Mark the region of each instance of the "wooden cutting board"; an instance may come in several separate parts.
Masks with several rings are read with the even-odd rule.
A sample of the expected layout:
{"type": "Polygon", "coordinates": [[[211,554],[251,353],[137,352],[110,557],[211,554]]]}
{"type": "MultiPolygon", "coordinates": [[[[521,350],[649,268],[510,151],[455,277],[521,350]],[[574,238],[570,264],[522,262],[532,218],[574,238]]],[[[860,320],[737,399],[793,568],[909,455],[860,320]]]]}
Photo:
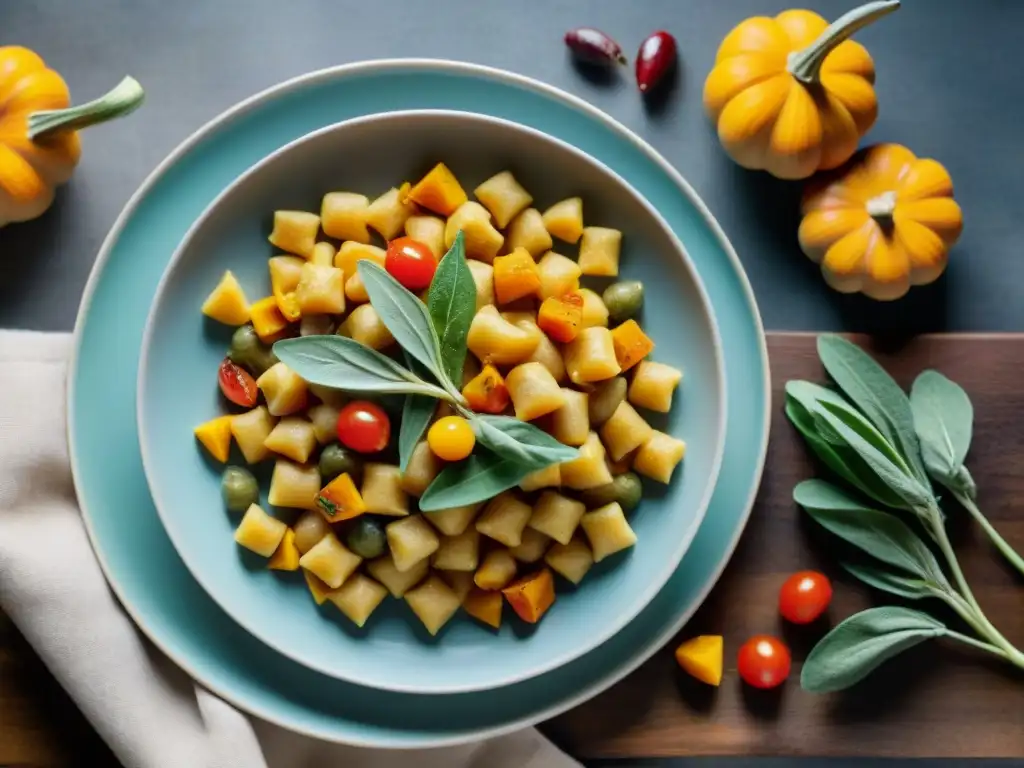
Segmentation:
{"type": "MultiPolygon", "coordinates": [[[[796,569],[820,568],[836,580],[836,596],[829,616],[833,622],[885,598],[869,592],[838,572],[827,552],[828,539],[818,534],[790,500],[793,484],[814,473],[808,457],[781,412],[783,383],[794,378],[822,379],[811,334],[769,334],[774,389],[773,426],[765,476],[749,526],[718,587],[677,640],[697,634],[718,633],[726,637],[727,671],[721,688],[713,690],[691,680],[675,669],[671,644],[624,681],[590,702],[542,726],[544,731],[572,754],[582,759],[701,755],[960,756],[1024,756],[1024,677],[961,647],[939,642],[922,646],[901,656],[854,690],[827,696],[807,695],[797,685],[800,663],[825,627],[785,627],[776,615],[776,594],[785,576],[796,569]],[[793,679],[779,692],[754,692],[739,683],[733,658],[740,643],[753,633],[780,633],[794,650],[793,679]]],[[[982,508],[1013,546],[1024,551],[1024,335],[921,336],[899,349],[873,350],[906,386],[921,369],[934,366],[964,386],[974,402],[977,428],[968,464],[978,483],[982,508]]],[[[111,765],[111,756],[10,624],[0,616],[0,765],[27,765],[50,768],[88,764],[111,765]]],[[[953,513],[951,523],[962,564],[988,614],[1012,641],[1024,645],[1024,584],[1007,570],[965,515],[953,513]]]]}

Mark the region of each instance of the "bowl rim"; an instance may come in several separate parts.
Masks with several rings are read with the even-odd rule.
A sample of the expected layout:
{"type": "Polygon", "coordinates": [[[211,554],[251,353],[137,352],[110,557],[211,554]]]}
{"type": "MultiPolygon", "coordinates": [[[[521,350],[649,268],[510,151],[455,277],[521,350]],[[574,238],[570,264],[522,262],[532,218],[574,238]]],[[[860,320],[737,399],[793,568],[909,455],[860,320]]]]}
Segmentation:
{"type": "Polygon", "coordinates": [[[227,185],[203,210],[183,236],[167,264],[156,288],[143,331],[136,385],[136,420],[142,466],[157,514],[177,554],[198,584],[230,618],[252,636],[282,655],[323,675],[373,689],[421,695],[443,695],[479,692],[512,685],[538,676],[578,659],[616,634],[650,603],[679,566],[704,519],[718,479],[724,455],[728,403],[721,334],[706,288],[684,245],[657,209],[633,186],[600,160],[556,137],[508,119],[461,110],[441,109],[411,109],[368,114],[333,123],[302,135],[264,156],[227,185]],[[674,549],[627,610],[619,612],[599,631],[588,633],[587,640],[517,673],[479,682],[424,686],[369,679],[319,663],[268,637],[258,623],[242,619],[234,604],[218,593],[210,579],[202,575],[202,567],[186,549],[184,532],[176,528],[150,455],[151,438],[146,412],[149,359],[157,317],[166,303],[167,287],[197,234],[216,215],[223,202],[253,180],[271,164],[295,150],[322,137],[357,126],[396,122],[427,117],[501,126],[552,146],[589,165],[621,188],[644,208],[666,238],[696,287],[700,307],[710,329],[717,398],[720,404],[714,430],[716,446],[709,474],[703,479],[704,487],[693,516],[674,549]]]}

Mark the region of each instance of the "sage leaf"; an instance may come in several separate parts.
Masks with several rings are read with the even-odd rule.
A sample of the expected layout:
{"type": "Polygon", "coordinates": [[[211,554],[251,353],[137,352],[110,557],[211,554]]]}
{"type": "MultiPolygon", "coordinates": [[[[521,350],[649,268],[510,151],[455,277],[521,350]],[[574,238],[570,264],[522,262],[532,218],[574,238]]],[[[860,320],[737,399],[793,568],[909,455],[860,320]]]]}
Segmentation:
{"type": "Polygon", "coordinates": [[[427,309],[439,341],[440,355],[445,372],[453,383],[461,382],[467,349],[466,340],[476,309],[476,284],[466,261],[463,234],[460,229],[452,246],[440,261],[429,289],[427,300],[427,309]]]}
{"type": "Polygon", "coordinates": [[[811,651],[803,665],[800,683],[805,690],[821,693],[841,690],[856,684],[890,658],[929,639],[944,635],[948,630],[940,621],[922,612],[895,606],[884,606],[866,610],[843,621],[825,636],[811,651]]]}
{"type": "Polygon", "coordinates": [[[931,476],[943,485],[968,492],[973,498],[976,488],[963,463],[970,448],[973,425],[973,406],[966,392],[958,385],[936,371],[929,370],[920,374],[914,382],[911,390],[910,401],[914,425],[920,444],[925,467],[931,476]]]}
{"type": "Polygon", "coordinates": [[[419,499],[419,508],[425,513],[487,501],[500,493],[517,485],[527,475],[547,465],[525,463],[517,458],[503,456],[485,447],[478,446],[471,455],[462,461],[448,464],[434,480],[419,499]]]}
{"type": "Polygon", "coordinates": [[[533,465],[539,469],[554,463],[560,463],[573,460],[578,457],[578,450],[563,444],[536,426],[513,417],[484,414],[472,414],[470,420],[479,442],[500,455],[533,465]]]}
{"type": "Polygon", "coordinates": [[[406,471],[409,461],[416,446],[420,441],[428,426],[436,409],[436,400],[420,395],[407,395],[403,405],[398,445],[399,449],[399,467],[402,472],[406,471]]]}
{"type": "Polygon", "coordinates": [[[909,599],[921,599],[940,596],[935,587],[923,579],[898,573],[874,564],[846,561],[839,564],[849,573],[866,584],[876,589],[909,599]]]}
{"type": "Polygon", "coordinates": [[[836,335],[823,335],[818,338],[817,347],[819,356],[825,369],[838,386],[903,457],[920,483],[927,485],[928,481],[922,461],[909,400],[906,394],[881,366],[858,346],[836,335]]]}
{"type": "Polygon", "coordinates": [[[447,394],[440,387],[423,380],[391,359],[368,347],[347,337],[330,335],[326,336],[311,336],[282,340],[274,344],[273,350],[277,357],[308,383],[349,391],[400,394],[419,394],[435,398],[448,398],[447,394]]]}
{"type": "Polygon", "coordinates": [[[819,479],[801,481],[793,490],[793,499],[819,524],[831,533],[880,561],[895,568],[948,590],[949,584],[935,556],[921,538],[905,523],[893,514],[867,507],[832,484],[819,479]]]}
{"type": "Polygon", "coordinates": [[[357,261],[357,269],[373,307],[397,342],[407,354],[425,366],[444,388],[451,391],[454,387],[447,375],[441,362],[438,339],[425,305],[379,265],[367,259],[357,261]]]}

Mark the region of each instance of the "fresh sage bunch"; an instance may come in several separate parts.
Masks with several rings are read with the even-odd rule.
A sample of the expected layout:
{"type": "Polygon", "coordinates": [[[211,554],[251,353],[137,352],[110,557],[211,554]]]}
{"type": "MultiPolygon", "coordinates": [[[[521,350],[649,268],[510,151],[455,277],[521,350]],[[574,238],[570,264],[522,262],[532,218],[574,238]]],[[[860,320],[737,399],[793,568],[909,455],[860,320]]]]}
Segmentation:
{"type": "Polygon", "coordinates": [[[334,335],[309,336],[279,341],[273,346],[278,358],[307,382],[350,392],[405,395],[398,439],[400,467],[404,472],[413,451],[432,420],[438,401],[446,402],[471,423],[477,439],[477,447],[467,459],[446,466],[418,500],[423,513],[484,501],[518,484],[525,476],[550,465],[576,459],[578,450],[565,445],[533,425],[513,418],[472,413],[455,382],[460,382],[467,353],[467,337],[476,309],[476,287],[465,257],[463,233],[459,232],[451,248],[439,262],[425,303],[394,279],[386,270],[366,259],[356,264],[372,306],[402,349],[404,365],[352,339],[334,335]]]}
{"type": "Polygon", "coordinates": [[[970,443],[973,415],[969,399],[962,389],[937,372],[925,371],[916,380],[909,396],[865,351],[836,335],[818,338],[818,355],[836,388],[830,388],[804,381],[790,381],[786,388],[786,414],[819,459],[835,475],[836,483],[817,478],[797,484],[793,498],[821,526],[865,554],[867,558],[841,563],[848,572],[871,587],[911,600],[939,600],[953,610],[974,634],[958,633],[927,613],[894,606],[879,607],[856,614],[838,625],[816,645],[803,665],[801,686],[816,692],[834,691],[853,685],[891,657],[932,637],[956,639],[1024,669],[1024,655],[993,626],[976,600],[962,572],[945,527],[945,516],[931,481],[945,487],[978,520],[1004,556],[1024,572],[1024,563],[986,520],[975,503],[976,487],[964,463],[970,443]]]}

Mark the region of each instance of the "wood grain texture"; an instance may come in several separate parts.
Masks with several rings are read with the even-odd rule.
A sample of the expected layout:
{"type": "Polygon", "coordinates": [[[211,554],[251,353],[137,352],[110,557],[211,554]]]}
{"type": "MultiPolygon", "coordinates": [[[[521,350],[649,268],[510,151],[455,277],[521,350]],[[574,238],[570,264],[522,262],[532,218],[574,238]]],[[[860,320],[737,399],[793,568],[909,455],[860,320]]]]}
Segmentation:
{"type": "MultiPolygon", "coordinates": [[[[798,629],[782,624],[776,612],[777,589],[788,573],[803,568],[821,569],[835,579],[836,595],[830,614],[832,622],[886,598],[869,592],[838,571],[828,553],[829,543],[795,507],[790,496],[793,484],[815,472],[811,462],[781,412],[783,385],[791,378],[823,379],[811,335],[769,334],[775,401],[768,465],[751,522],[720,584],[677,640],[701,633],[721,633],[726,637],[727,672],[720,690],[704,687],[676,670],[671,644],[624,681],[592,701],[543,726],[543,730],[570,753],[582,759],[700,755],[758,755],[1000,757],[1024,757],[1024,677],[948,642],[928,644],[900,657],[854,690],[827,696],[806,695],[796,683],[800,662],[828,624],[798,629]],[[796,662],[792,681],[778,692],[754,692],[740,684],[733,664],[737,647],[749,634],[779,633],[791,644],[796,662]]],[[[994,524],[1019,551],[1024,543],[1024,336],[921,336],[900,349],[873,349],[904,386],[923,368],[936,367],[964,386],[975,404],[975,441],[967,461],[980,487],[980,503],[994,524]]],[[[11,625],[0,614],[0,765],[26,765],[42,768],[117,764],[11,625]]],[[[1004,567],[980,532],[954,510],[950,523],[963,565],[983,607],[1011,640],[1024,645],[1024,585],[1004,567]]]]}

